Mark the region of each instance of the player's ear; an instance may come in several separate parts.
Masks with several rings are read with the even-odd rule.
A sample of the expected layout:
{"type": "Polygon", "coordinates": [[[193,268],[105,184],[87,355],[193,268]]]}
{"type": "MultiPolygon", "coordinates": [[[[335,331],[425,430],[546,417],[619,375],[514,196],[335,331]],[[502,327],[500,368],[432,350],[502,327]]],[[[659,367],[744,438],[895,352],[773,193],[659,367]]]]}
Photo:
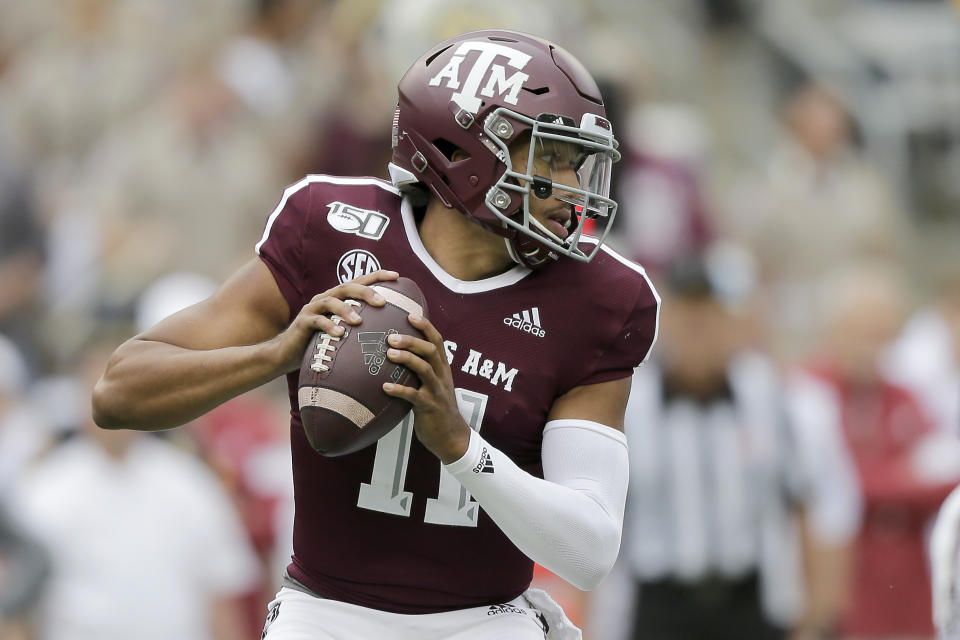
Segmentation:
{"type": "Polygon", "coordinates": [[[470,155],[465,151],[459,148],[456,148],[451,155],[451,160],[454,162],[458,162],[469,159],[470,155]]]}

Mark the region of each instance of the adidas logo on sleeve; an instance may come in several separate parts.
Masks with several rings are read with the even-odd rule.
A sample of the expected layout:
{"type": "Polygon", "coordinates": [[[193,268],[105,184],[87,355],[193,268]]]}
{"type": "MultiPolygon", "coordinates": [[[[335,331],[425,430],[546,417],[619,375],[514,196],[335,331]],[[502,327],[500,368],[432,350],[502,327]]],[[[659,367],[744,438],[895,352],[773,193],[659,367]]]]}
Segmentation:
{"type": "Polygon", "coordinates": [[[473,469],[473,473],[494,473],[494,465],[486,447],[483,447],[479,461],[473,469]]]}
{"type": "Polygon", "coordinates": [[[545,337],[546,333],[541,324],[540,316],[538,306],[531,309],[521,311],[504,318],[503,323],[540,338],[545,337]]]}

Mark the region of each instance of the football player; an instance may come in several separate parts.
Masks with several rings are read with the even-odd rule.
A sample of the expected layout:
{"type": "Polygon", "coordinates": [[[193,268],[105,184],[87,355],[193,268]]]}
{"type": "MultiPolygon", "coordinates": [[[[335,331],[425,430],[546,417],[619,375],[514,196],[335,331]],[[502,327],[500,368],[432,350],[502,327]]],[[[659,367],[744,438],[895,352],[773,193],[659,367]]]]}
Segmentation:
{"type": "Polygon", "coordinates": [[[119,346],[93,396],[96,419],[103,428],[155,429],[176,426],[278,375],[288,375],[296,508],[293,557],[281,590],[270,606],[264,638],[512,638],[579,637],[545,594],[529,589],[535,561],[582,589],[594,588],[617,558],[628,475],[626,443],[621,427],[633,369],[648,356],[657,333],[659,299],[642,269],[581,232],[585,218],[612,219],[618,206],[609,196],[610,167],[620,155],[597,85],[577,59],[555,44],[515,31],[479,31],[444,41],[418,59],[401,80],[393,130],[392,181],[310,175],[288,188],[269,217],[253,258],[208,298],[119,346]],[[322,457],[309,446],[298,417],[297,369],[313,332],[343,333],[329,317],[335,313],[352,325],[362,324],[345,299],[385,304],[369,285],[399,276],[412,278],[424,292],[433,316],[408,318],[423,335],[391,335],[388,358],[413,370],[422,382],[418,389],[386,384],[384,392],[410,401],[414,411],[376,445],[343,457],[322,457]]]}

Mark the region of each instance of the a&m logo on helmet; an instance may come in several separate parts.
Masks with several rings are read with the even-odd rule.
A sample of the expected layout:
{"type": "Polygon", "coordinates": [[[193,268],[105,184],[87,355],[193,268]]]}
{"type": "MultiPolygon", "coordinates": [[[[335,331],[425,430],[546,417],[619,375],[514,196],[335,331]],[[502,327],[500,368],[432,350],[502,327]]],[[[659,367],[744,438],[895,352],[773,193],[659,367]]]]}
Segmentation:
{"type": "Polygon", "coordinates": [[[521,72],[531,59],[530,55],[507,46],[493,42],[475,41],[462,42],[448,62],[429,82],[429,86],[440,86],[441,82],[446,79],[446,88],[459,90],[452,94],[451,100],[467,111],[474,114],[478,113],[482,100],[477,96],[493,97],[495,92],[508,104],[517,105],[519,92],[530,75],[521,72]],[[479,53],[461,86],[461,66],[469,53],[475,51],[479,53]],[[505,59],[507,65],[517,70],[508,79],[506,67],[496,62],[500,58],[505,59]]]}

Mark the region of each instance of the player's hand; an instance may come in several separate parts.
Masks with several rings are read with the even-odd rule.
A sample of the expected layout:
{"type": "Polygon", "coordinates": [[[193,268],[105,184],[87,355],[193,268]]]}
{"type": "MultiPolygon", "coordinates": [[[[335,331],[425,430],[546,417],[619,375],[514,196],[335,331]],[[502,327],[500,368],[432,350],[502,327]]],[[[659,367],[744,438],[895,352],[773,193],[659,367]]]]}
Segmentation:
{"type": "Polygon", "coordinates": [[[392,361],[407,367],[419,377],[421,384],[420,389],[389,383],[384,383],[384,391],[389,395],[405,399],[414,406],[414,426],[418,439],[446,465],[458,459],[466,452],[469,441],[470,429],[460,414],[456,399],[452,374],[445,355],[442,337],[429,320],[417,315],[410,315],[408,321],[425,335],[426,339],[396,333],[388,337],[389,347],[387,357],[392,361]]]}
{"type": "Polygon", "coordinates": [[[344,328],[331,319],[333,315],[339,316],[346,324],[357,325],[361,323],[361,317],[346,300],[362,301],[373,306],[383,306],[386,301],[369,286],[377,282],[396,280],[399,274],[395,271],[379,270],[332,288],[315,296],[303,307],[287,329],[270,341],[279,375],[296,370],[300,367],[307,344],[317,330],[322,330],[335,337],[344,334],[344,328]]]}

